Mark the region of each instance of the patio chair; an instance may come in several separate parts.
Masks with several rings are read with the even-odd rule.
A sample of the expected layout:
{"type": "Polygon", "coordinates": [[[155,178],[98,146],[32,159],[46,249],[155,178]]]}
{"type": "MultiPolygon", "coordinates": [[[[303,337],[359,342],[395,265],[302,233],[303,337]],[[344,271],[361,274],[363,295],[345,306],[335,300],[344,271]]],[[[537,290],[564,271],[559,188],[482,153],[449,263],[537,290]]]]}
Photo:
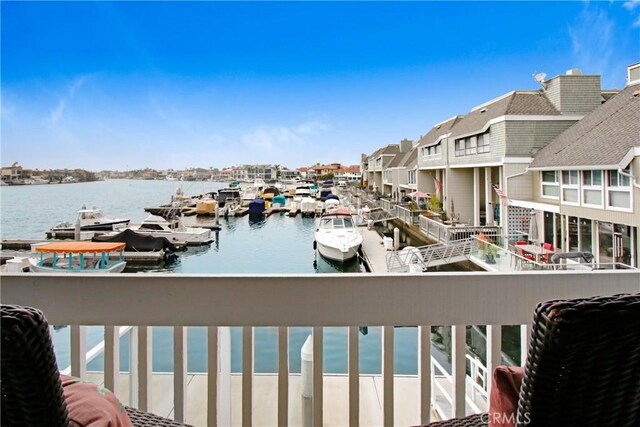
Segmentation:
{"type": "MultiPolygon", "coordinates": [[[[524,376],[517,403],[519,419],[530,421],[517,426],[538,427],[619,427],[640,425],[640,294],[549,301],[539,304],[535,310],[524,376]]],[[[486,426],[490,414],[477,414],[472,416],[428,424],[434,427],[486,426]]]]}
{"type": "MultiPolygon", "coordinates": [[[[69,427],[69,417],[48,324],[42,312],[33,308],[2,304],[0,307],[1,317],[1,414],[2,426],[16,426],[69,427]]],[[[133,426],[179,427],[184,425],[165,418],[129,407],[125,407],[133,426]]]]}

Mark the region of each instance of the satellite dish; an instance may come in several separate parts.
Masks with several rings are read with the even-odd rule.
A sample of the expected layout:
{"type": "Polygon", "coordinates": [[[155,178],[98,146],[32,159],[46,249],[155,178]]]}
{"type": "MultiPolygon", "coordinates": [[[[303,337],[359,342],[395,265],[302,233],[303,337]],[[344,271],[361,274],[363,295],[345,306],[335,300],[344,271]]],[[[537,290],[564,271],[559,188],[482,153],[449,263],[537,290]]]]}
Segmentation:
{"type": "Polygon", "coordinates": [[[533,76],[536,81],[541,84],[543,83],[545,78],[546,78],[546,73],[541,72],[541,73],[534,74],[533,76]]]}

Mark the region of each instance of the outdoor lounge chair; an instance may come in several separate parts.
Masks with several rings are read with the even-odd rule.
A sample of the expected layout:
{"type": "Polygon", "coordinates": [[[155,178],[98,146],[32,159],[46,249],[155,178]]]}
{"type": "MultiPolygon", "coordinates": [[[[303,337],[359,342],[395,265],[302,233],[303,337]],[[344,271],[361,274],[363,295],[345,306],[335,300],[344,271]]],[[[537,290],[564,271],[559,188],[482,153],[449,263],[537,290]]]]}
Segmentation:
{"type": "MultiPolygon", "coordinates": [[[[535,311],[523,381],[517,403],[519,419],[530,421],[516,425],[531,427],[610,427],[640,426],[640,294],[632,294],[545,302],[538,305],[535,311]]],[[[428,426],[439,427],[486,426],[489,414],[477,414],[472,416],[432,423],[428,426]]]]}
{"type": "MultiPolygon", "coordinates": [[[[69,427],[69,418],[59,372],[57,365],[48,323],[41,311],[32,308],[8,305],[1,305],[1,416],[2,426],[16,426],[69,427]]],[[[126,407],[127,414],[134,426],[176,427],[185,425],[153,414],[126,407]]]]}

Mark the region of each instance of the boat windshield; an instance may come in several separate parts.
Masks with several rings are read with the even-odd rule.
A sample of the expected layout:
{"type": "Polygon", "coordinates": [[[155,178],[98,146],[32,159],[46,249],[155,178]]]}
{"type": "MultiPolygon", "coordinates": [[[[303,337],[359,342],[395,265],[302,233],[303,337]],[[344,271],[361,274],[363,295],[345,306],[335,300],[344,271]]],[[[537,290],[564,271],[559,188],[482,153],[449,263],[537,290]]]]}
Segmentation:
{"type": "Polygon", "coordinates": [[[354,227],[351,218],[327,218],[322,220],[322,228],[327,229],[333,229],[352,228],[354,227]]]}

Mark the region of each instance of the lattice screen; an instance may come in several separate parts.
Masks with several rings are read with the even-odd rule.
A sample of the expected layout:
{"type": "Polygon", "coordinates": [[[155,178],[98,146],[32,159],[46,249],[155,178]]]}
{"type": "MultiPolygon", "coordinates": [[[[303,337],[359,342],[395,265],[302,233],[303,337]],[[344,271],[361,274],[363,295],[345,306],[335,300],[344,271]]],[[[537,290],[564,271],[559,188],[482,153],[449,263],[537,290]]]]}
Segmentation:
{"type": "Polygon", "coordinates": [[[507,230],[507,234],[511,235],[512,234],[522,233],[527,234],[529,233],[529,227],[531,216],[531,210],[533,209],[509,205],[508,207],[507,230]]]}

